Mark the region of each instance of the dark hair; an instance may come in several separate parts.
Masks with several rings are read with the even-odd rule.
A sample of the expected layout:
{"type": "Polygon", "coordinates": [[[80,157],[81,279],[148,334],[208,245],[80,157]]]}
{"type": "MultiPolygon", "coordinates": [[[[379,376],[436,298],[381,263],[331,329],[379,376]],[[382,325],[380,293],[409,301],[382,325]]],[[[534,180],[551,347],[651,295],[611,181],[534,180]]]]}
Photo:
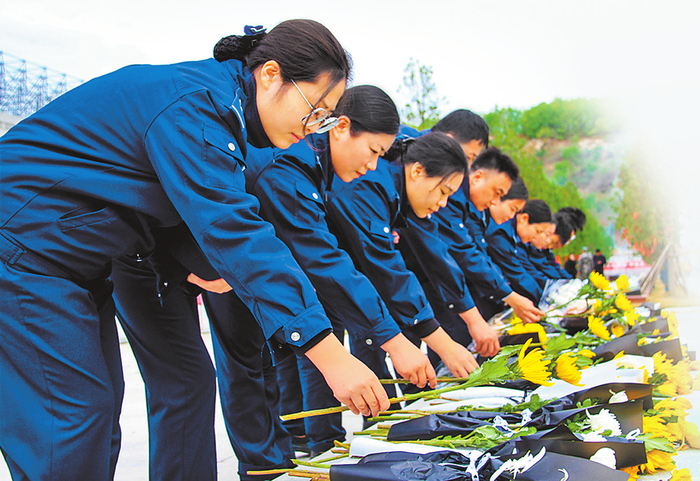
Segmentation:
{"type": "Polygon", "coordinates": [[[586,221],[586,216],[584,212],[580,209],[573,207],[565,207],[560,209],[556,212],[559,214],[566,215],[570,224],[575,231],[581,231],[585,225],[586,221]]]}
{"type": "Polygon", "coordinates": [[[424,167],[428,177],[440,177],[444,179],[455,173],[466,175],[468,168],[468,160],[459,143],[453,138],[439,132],[432,132],[417,138],[401,138],[396,140],[384,157],[388,161],[393,161],[399,158],[403,165],[408,165],[418,162],[424,167]]]}
{"type": "Polygon", "coordinates": [[[501,199],[503,201],[514,199],[519,200],[529,200],[529,191],[522,177],[519,177],[513,181],[509,190],[501,199]]]}
{"type": "Polygon", "coordinates": [[[552,213],[550,208],[546,202],[538,199],[534,199],[527,202],[522,211],[523,214],[528,214],[529,217],[528,224],[543,223],[548,223],[552,222],[552,213]]]}
{"type": "Polygon", "coordinates": [[[566,213],[562,213],[561,210],[553,214],[553,221],[556,226],[555,230],[555,234],[559,236],[560,241],[563,246],[570,240],[573,233],[575,229],[570,220],[570,217],[566,213]]]}
{"type": "Polygon", "coordinates": [[[357,135],[363,132],[376,133],[384,133],[394,135],[398,133],[400,126],[400,118],[396,106],[391,98],[380,88],[370,85],[354,86],[345,91],[339,101],[333,113],[336,117],[343,115],[351,119],[351,135],[357,135]]]}
{"type": "Polygon", "coordinates": [[[286,84],[292,80],[314,82],[321,74],[330,73],[329,91],[341,81],[345,81],[349,78],[351,69],[351,60],[349,55],[330,31],[324,26],[316,21],[304,19],[283,21],[266,34],[262,27],[246,27],[246,35],[240,36],[234,35],[222,38],[214,48],[214,58],[220,62],[232,59],[243,61],[251,72],[271,59],[280,65],[282,78],[286,84]]]}
{"type": "Polygon", "coordinates": [[[478,115],[466,109],[460,109],[452,112],[440,120],[431,130],[450,134],[460,143],[466,143],[475,140],[481,141],[484,147],[488,147],[489,135],[489,128],[487,123],[478,115]]]}
{"type": "Polygon", "coordinates": [[[472,164],[470,170],[471,172],[475,172],[478,170],[493,170],[500,173],[504,173],[513,181],[519,177],[519,168],[510,157],[500,151],[499,149],[493,147],[485,150],[478,155],[472,164]]]}

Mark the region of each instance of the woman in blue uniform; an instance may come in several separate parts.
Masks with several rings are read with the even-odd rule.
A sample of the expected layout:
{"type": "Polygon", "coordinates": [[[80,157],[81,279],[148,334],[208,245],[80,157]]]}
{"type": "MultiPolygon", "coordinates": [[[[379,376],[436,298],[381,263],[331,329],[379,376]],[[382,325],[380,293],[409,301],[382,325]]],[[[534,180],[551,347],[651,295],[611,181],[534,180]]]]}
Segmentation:
{"type": "MultiPolygon", "coordinates": [[[[395,152],[400,152],[400,160],[393,162],[379,161],[376,170],[351,183],[334,182],[327,205],[331,228],[342,246],[350,255],[359,271],[365,274],[374,285],[393,316],[405,330],[410,325],[410,334],[425,341],[430,348],[439,355],[452,374],[458,377],[466,377],[476,366],[473,355],[463,346],[453,341],[439,325],[416,277],[406,266],[396,246],[393,231],[405,225],[405,218],[412,212],[421,219],[445,206],[448,197],[457,191],[467,171],[467,160],[458,142],[442,133],[431,133],[409,141],[397,140],[393,148],[395,152]]],[[[380,377],[390,377],[382,353],[372,349],[372,338],[350,344],[354,354],[374,368],[380,377]]],[[[385,158],[397,158],[389,154],[385,158]]]]}
{"type": "Polygon", "coordinates": [[[488,252],[493,261],[498,265],[513,290],[526,297],[535,304],[539,303],[542,292],[542,286],[538,280],[543,277],[529,262],[526,251],[526,244],[531,243],[537,246],[545,246],[547,241],[552,215],[549,207],[543,200],[529,200],[520,213],[516,214],[512,220],[499,225],[494,223],[488,228],[485,236],[488,252]]]}
{"type": "MultiPolygon", "coordinates": [[[[304,142],[285,150],[259,151],[248,157],[247,188],[261,201],[260,215],[274,226],[277,236],[285,242],[311,281],[334,327],[334,333],[341,339],[346,328],[352,338],[367,342],[390,355],[399,374],[421,387],[435,384],[435,374],[426,356],[404,336],[371,282],[355,268],[351,258],[341,249],[327,225],[325,204],[333,178],[347,183],[376,168],[378,156],[390,148],[398,130],[399,118],[395,105],[388,95],[376,87],[358,86],[345,91],[333,113],[339,123],[327,133],[312,135],[304,142]]],[[[232,293],[221,296],[205,294],[205,302],[212,326],[222,405],[231,439],[240,438],[239,431],[253,431],[251,417],[235,403],[235,391],[249,382],[253,359],[241,359],[238,347],[242,333],[232,332],[240,318],[250,314],[236,307],[240,303],[232,293]]],[[[283,406],[282,414],[337,405],[317,368],[302,357],[290,356],[277,364],[283,396],[298,401],[298,407],[283,406]],[[296,386],[289,382],[288,376],[297,378],[296,386]]],[[[321,452],[333,447],[334,440],[344,440],[341,415],[308,418],[293,434],[307,436],[309,448],[314,452],[321,452]]]]}
{"type": "MultiPolygon", "coordinates": [[[[414,216],[407,218],[407,227],[401,230],[401,250],[405,259],[410,259],[410,265],[421,281],[438,321],[453,339],[467,347],[473,339],[477,353],[487,357],[497,354],[500,349],[497,333],[485,321],[476,305],[466,279],[481,273],[471,271],[480,270],[483,266],[475,263],[474,252],[476,248],[465,227],[463,215],[467,205],[473,205],[480,214],[507,192],[519,174],[518,168],[510,158],[494,148],[489,148],[478,156],[471,165],[468,178],[463,182],[458,192],[451,196],[446,207],[435,213],[434,218],[419,219],[414,216]],[[449,226],[450,232],[441,231],[440,224],[449,226]],[[449,216],[461,213],[457,222],[449,216]]],[[[439,362],[435,355],[430,356],[434,363],[439,362]]]]}
{"type": "Polygon", "coordinates": [[[342,94],[350,70],[347,55],[332,34],[316,21],[285,21],[266,35],[254,35],[235,42],[238,48],[217,59],[162,66],[131,66],[88,82],[63,95],[0,137],[0,195],[3,200],[0,215],[0,354],[0,448],[15,479],[111,479],[119,450],[118,418],[123,390],[109,273],[112,258],[146,256],[154,249],[152,230],[185,222],[218,273],[256,314],[266,337],[286,342],[303,352],[318,366],[337,397],[355,412],[375,413],[389,403],[376,377],[345,350],[334,336],[312,286],[284,244],[274,236],[271,226],[257,216],[257,201],[244,190],[246,143],[287,148],[323,122],[342,94]]]}

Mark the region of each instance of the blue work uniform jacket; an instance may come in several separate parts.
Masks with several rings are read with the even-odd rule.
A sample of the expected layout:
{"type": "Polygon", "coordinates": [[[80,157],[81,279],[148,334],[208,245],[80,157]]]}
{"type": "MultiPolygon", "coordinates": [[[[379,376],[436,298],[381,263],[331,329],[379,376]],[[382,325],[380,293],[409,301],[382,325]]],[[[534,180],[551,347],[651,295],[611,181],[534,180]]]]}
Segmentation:
{"type": "Polygon", "coordinates": [[[406,215],[411,209],[405,194],[404,167],[399,163],[391,163],[379,158],[377,169],[350,183],[335,179],[326,206],[329,214],[331,230],[351,257],[357,269],[366,275],[373,284],[386,304],[392,316],[404,330],[423,339],[439,327],[431,307],[416,276],[407,268],[401,254],[395,246],[393,231],[405,226],[406,215]]]}
{"type": "Polygon", "coordinates": [[[551,279],[569,279],[571,278],[570,274],[563,269],[556,261],[554,255],[550,249],[539,249],[529,244],[527,246],[527,253],[531,263],[541,274],[551,279]]]}
{"type": "Polygon", "coordinates": [[[248,190],[260,200],[260,215],[274,226],[277,236],[285,242],[313,284],[327,314],[335,324],[347,328],[352,339],[361,339],[369,347],[378,347],[401,332],[373,284],[356,268],[347,252],[339,248],[337,239],[328,228],[326,205],[334,175],[327,134],[309,136],[308,140],[315,150],[303,141],[285,150],[273,149],[254,149],[249,155],[246,173],[248,190]]]}
{"type": "MultiPolygon", "coordinates": [[[[466,311],[476,306],[467,286],[464,273],[451,254],[449,245],[442,236],[433,215],[429,215],[423,219],[417,217],[411,208],[405,214],[405,226],[400,229],[400,241],[398,245],[408,268],[416,274],[434,310],[441,316],[446,313],[458,314],[466,311]]],[[[413,138],[428,134],[430,130],[419,131],[409,126],[402,125],[397,138],[413,138]]]]}
{"type": "Polygon", "coordinates": [[[284,243],[275,236],[272,226],[258,216],[258,201],[245,191],[246,141],[270,146],[256,113],[254,79],[240,61],[232,60],[221,62],[210,59],[171,65],[156,66],[146,65],[130,66],[87,82],[53,101],[0,137],[0,255],[5,263],[78,282],[107,277],[111,259],[126,256],[147,258],[154,248],[153,231],[185,222],[216,271],[229,283],[258,319],[267,338],[273,335],[299,348],[331,326],[312,286],[284,243]]]}
{"type": "Polygon", "coordinates": [[[486,232],[487,251],[492,259],[499,267],[504,275],[508,280],[512,289],[519,294],[529,298],[534,304],[538,303],[542,293],[542,288],[534,276],[538,273],[527,260],[526,247],[516,232],[516,218],[499,225],[491,223],[486,232]]]}

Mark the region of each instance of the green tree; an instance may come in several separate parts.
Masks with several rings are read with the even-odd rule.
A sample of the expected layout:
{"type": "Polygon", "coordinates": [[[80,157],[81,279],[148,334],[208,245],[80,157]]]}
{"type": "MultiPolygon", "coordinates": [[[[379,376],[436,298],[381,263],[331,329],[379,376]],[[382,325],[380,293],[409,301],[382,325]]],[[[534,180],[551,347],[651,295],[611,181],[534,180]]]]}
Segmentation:
{"type": "Polygon", "coordinates": [[[616,224],[616,228],[621,231],[622,238],[627,240],[634,250],[639,252],[647,263],[651,263],[656,260],[668,243],[673,241],[672,237],[674,232],[678,232],[674,225],[677,219],[669,207],[673,203],[664,197],[673,193],[666,192],[658,178],[657,166],[647,162],[642,150],[638,147],[627,155],[620,170],[619,186],[623,192],[616,224]]]}
{"type": "Polygon", "coordinates": [[[445,100],[438,95],[435,84],[432,79],[433,73],[432,68],[421,64],[412,57],[404,70],[403,85],[397,90],[409,99],[401,110],[402,121],[419,129],[426,129],[431,127],[439,120],[440,114],[439,104],[445,100]]]}
{"type": "MultiPolygon", "coordinates": [[[[584,245],[590,249],[600,248],[606,256],[611,255],[614,245],[613,241],[587,207],[577,188],[570,179],[561,178],[561,185],[557,185],[549,180],[546,175],[541,161],[538,157],[537,153],[527,148],[528,139],[523,133],[522,112],[511,108],[496,109],[483,117],[489,125],[491,137],[491,144],[499,148],[510,156],[519,166],[521,174],[530,192],[530,197],[544,200],[551,207],[553,212],[565,206],[572,206],[582,209],[587,217],[587,223],[583,231],[577,234],[575,240],[557,252],[561,256],[567,255],[572,252],[579,253],[584,245]]],[[[576,157],[579,149],[575,148],[567,152],[567,157],[576,157]]]]}

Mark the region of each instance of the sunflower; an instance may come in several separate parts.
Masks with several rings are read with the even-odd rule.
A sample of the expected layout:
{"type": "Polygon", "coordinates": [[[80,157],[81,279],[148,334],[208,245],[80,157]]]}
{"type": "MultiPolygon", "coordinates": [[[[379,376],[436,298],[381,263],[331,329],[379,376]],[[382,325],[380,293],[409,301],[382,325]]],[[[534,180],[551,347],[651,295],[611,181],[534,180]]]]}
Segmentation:
{"type": "Polygon", "coordinates": [[[634,311],[627,311],[624,316],[627,323],[630,327],[635,326],[636,322],[639,317],[639,314],[634,311]]]}
{"type": "Polygon", "coordinates": [[[668,453],[655,449],[647,452],[647,463],[640,466],[642,473],[647,474],[654,474],[657,470],[666,471],[672,471],[676,466],[672,456],[677,453],[668,453]]]}
{"type": "Polygon", "coordinates": [[[576,358],[577,357],[568,352],[567,352],[560,355],[556,361],[555,369],[556,377],[573,385],[580,386],[584,386],[580,383],[581,377],[581,372],[578,368],[576,362],[576,358]]]}
{"type": "Polygon", "coordinates": [[[689,468],[682,468],[684,469],[676,470],[674,471],[669,481],[692,481],[692,477],[689,468]]]}
{"type": "Polygon", "coordinates": [[[592,284],[599,290],[606,291],[610,289],[610,284],[608,280],[602,275],[594,271],[590,274],[589,278],[592,284]]]}
{"type": "Polygon", "coordinates": [[[626,312],[633,311],[633,307],[631,303],[627,297],[622,293],[618,293],[614,301],[616,307],[622,311],[626,312]]]}
{"type": "Polygon", "coordinates": [[[529,323],[527,324],[519,323],[514,325],[508,330],[508,334],[535,333],[537,333],[540,344],[545,345],[547,342],[547,336],[542,325],[538,323],[529,323]]]}
{"type": "Polygon", "coordinates": [[[591,332],[598,337],[609,342],[610,338],[610,334],[606,327],[601,319],[594,316],[588,316],[588,327],[591,332]]]}
{"type": "Polygon", "coordinates": [[[549,380],[551,375],[547,368],[551,361],[546,359],[544,351],[538,348],[533,349],[529,353],[525,354],[533,339],[528,339],[521,349],[518,357],[517,368],[522,378],[537,384],[548,386],[554,385],[549,380]]]}
{"type": "Polygon", "coordinates": [[[617,278],[615,282],[617,289],[621,292],[625,292],[629,290],[630,286],[629,281],[627,276],[623,274],[617,278]]]}
{"type": "Polygon", "coordinates": [[[610,330],[612,334],[616,337],[621,337],[625,332],[624,328],[620,325],[619,324],[616,324],[612,325],[610,330]]]}

